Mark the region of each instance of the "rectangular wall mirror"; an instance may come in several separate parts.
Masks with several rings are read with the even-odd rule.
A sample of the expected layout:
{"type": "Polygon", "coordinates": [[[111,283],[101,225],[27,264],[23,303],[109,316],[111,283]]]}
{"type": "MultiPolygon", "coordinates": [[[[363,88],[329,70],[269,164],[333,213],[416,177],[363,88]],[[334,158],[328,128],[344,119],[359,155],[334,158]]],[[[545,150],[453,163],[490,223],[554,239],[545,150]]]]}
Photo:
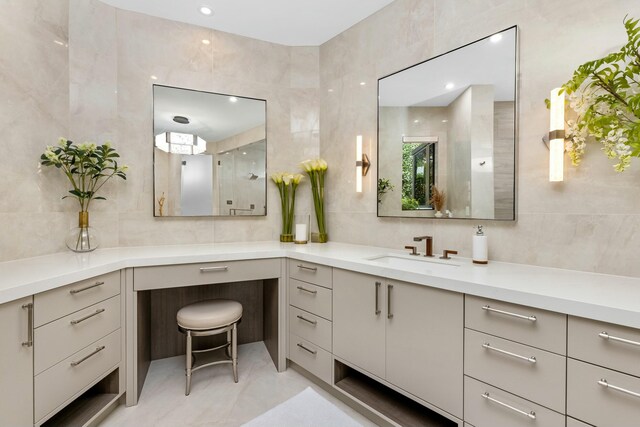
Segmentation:
{"type": "Polygon", "coordinates": [[[158,85],[153,85],[154,129],[154,216],[266,216],[266,100],[198,91],[158,85]]]}
{"type": "Polygon", "coordinates": [[[393,189],[378,195],[378,216],[434,218],[436,211],[430,202],[434,186],[445,193],[446,199],[441,218],[507,220],[515,220],[515,167],[517,80],[517,27],[513,27],[382,78],[378,82],[378,178],[389,182],[393,189]]]}

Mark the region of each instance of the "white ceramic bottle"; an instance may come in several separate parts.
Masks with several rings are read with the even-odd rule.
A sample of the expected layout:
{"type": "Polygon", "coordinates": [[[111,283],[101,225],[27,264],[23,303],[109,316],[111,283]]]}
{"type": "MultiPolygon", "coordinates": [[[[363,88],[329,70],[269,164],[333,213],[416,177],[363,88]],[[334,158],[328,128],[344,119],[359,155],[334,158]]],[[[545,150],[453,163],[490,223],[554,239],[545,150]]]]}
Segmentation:
{"type": "Polygon", "coordinates": [[[477,231],[473,237],[473,244],[472,257],[473,263],[478,264],[488,264],[488,242],[487,237],[484,233],[482,224],[477,226],[477,231]]]}

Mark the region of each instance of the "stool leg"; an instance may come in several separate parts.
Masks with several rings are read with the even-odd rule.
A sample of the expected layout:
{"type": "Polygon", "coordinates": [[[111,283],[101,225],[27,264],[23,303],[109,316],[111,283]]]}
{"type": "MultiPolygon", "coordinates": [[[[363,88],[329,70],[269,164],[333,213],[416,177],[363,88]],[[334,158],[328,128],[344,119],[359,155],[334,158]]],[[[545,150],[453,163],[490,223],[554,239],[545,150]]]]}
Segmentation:
{"type": "Polygon", "coordinates": [[[231,351],[231,347],[232,337],[231,335],[232,333],[230,329],[226,334],[227,338],[227,347],[225,348],[225,352],[226,356],[230,359],[232,358],[231,351]]]}
{"type": "Polygon", "coordinates": [[[233,374],[235,383],[238,383],[238,376],[237,345],[237,324],[234,324],[231,333],[231,346],[233,374]]]}
{"type": "Polygon", "coordinates": [[[190,393],[191,380],[192,370],[192,340],[191,331],[187,331],[186,352],[186,387],[185,394],[187,397],[190,393]]]}

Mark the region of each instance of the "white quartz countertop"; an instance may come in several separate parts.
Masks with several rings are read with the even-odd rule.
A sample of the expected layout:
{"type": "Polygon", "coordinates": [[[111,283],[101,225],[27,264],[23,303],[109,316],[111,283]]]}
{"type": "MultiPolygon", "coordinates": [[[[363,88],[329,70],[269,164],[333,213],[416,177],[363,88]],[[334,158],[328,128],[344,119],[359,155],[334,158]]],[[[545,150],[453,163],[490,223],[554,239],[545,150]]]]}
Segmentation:
{"type": "Polygon", "coordinates": [[[337,243],[298,245],[275,242],[245,242],[235,243],[100,249],[86,255],[67,252],[0,263],[0,304],[123,268],[175,264],[272,258],[287,258],[316,263],[392,279],[501,300],[603,321],[640,328],[640,278],[618,276],[490,261],[488,265],[474,265],[470,259],[453,256],[451,261],[441,264],[437,258],[432,262],[417,262],[410,266],[396,267],[367,259],[379,256],[396,254],[409,259],[404,252],[383,248],[337,243]]]}

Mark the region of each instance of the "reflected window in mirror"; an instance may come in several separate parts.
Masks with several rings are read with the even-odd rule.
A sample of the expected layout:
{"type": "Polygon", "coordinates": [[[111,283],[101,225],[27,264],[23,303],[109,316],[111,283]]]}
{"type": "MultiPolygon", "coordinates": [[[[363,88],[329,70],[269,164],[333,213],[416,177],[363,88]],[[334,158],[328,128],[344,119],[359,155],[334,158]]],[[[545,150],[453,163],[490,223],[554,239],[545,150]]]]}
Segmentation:
{"type": "Polygon", "coordinates": [[[266,101],[258,99],[163,86],[153,85],[154,111],[154,216],[266,216],[266,101]]]}
{"type": "Polygon", "coordinates": [[[490,36],[382,78],[378,82],[378,178],[388,180],[395,190],[385,193],[378,205],[378,216],[419,217],[433,218],[435,213],[429,202],[433,186],[446,193],[446,203],[444,209],[450,211],[451,218],[515,220],[515,167],[517,80],[517,28],[513,27],[498,33],[501,37],[490,36]]]}

